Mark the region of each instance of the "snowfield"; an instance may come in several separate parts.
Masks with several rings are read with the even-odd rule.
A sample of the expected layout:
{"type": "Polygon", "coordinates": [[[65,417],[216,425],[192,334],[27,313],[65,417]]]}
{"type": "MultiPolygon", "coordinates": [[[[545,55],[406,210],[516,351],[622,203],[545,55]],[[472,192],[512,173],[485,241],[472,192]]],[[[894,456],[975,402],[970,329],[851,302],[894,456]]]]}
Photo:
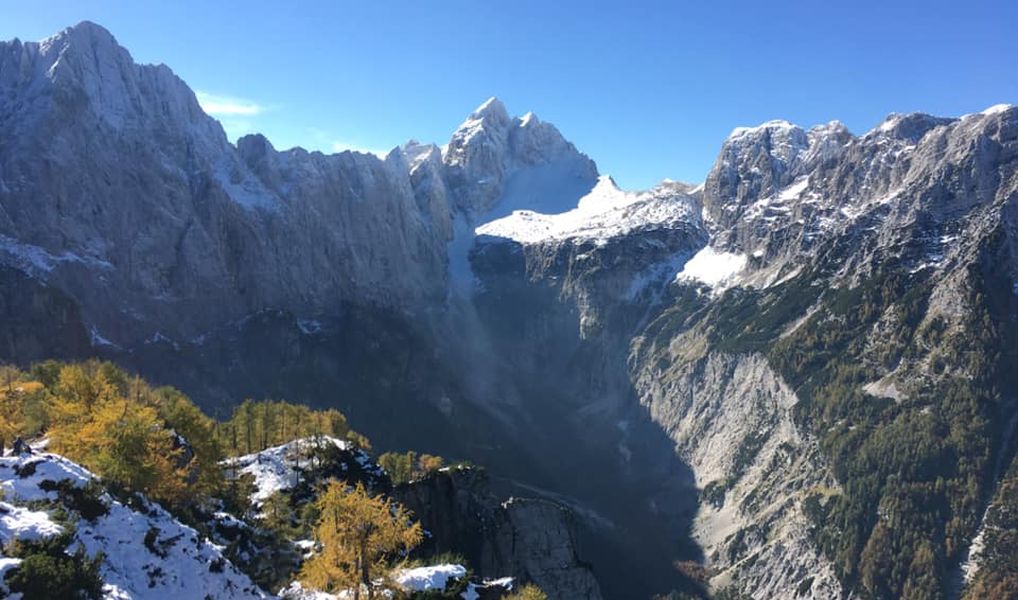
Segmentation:
{"type": "Polygon", "coordinates": [[[467,571],[462,565],[447,564],[441,565],[404,569],[396,575],[395,580],[401,587],[408,591],[443,590],[450,580],[463,578],[467,575],[467,571]]]}
{"type": "Polygon", "coordinates": [[[689,222],[696,217],[693,201],[681,192],[681,184],[665,183],[647,192],[634,193],[620,190],[610,176],[601,176],[592,190],[580,199],[576,208],[557,214],[545,214],[529,210],[515,210],[508,216],[483,224],[475,229],[475,235],[505,238],[525,244],[532,244],[553,240],[592,241],[602,246],[609,240],[644,228],[673,226],[689,222]]]}
{"type": "Polygon", "coordinates": [[[299,484],[302,468],[307,466],[306,454],[318,444],[333,445],[341,450],[353,453],[356,461],[368,471],[380,471],[371,461],[369,456],[349,442],[328,436],[321,436],[317,438],[302,438],[258,452],[222,461],[228,476],[237,477],[243,474],[253,475],[256,491],[250,496],[254,503],[260,505],[276,492],[291,489],[299,484]]]}
{"type": "MultiPolygon", "coordinates": [[[[88,554],[104,553],[101,571],[104,582],[104,597],[117,600],[166,599],[261,599],[270,597],[223,557],[221,549],[200,536],[195,530],[182,524],[156,504],[140,499],[136,509],[123,504],[104,492],[99,498],[108,511],[92,520],[79,518],[72,524],[75,532],[71,548],[83,547],[88,554]]],[[[0,540],[6,546],[11,540],[45,538],[60,533],[64,528],[54,521],[53,512],[35,505],[30,509],[20,505],[29,502],[51,502],[55,508],[61,504],[56,492],[47,490],[51,483],[66,481],[76,488],[84,487],[94,476],[81,466],[54,454],[27,455],[0,457],[0,485],[5,501],[0,504],[0,540]]],[[[0,572],[15,568],[19,560],[0,554],[0,572]]]]}
{"type": "Polygon", "coordinates": [[[717,250],[710,246],[706,246],[694,255],[684,266],[683,270],[676,275],[676,281],[698,281],[714,288],[723,288],[734,280],[737,274],[746,266],[746,256],[717,250]]]}

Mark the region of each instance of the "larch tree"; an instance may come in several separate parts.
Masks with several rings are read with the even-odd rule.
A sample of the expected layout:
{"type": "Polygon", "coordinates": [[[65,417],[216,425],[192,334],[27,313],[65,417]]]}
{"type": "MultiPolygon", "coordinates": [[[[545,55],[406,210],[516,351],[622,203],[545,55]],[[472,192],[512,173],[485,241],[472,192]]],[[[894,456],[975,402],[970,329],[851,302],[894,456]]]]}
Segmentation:
{"type": "Polygon", "coordinates": [[[403,507],[390,500],[371,496],[360,483],[352,489],[333,479],[315,502],[320,516],[314,532],[321,550],[304,564],[300,578],[303,583],[313,588],[332,593],[346,590],[352,593],[354,600],[360,600],[362,591],[366,590],[367,598],[373,599],[378,586],[389,586],[389,573],[395,563],[405,558],[409,551],[422,542],[423,534],[420,524],[412,522],[410,513],[403,507]]]}

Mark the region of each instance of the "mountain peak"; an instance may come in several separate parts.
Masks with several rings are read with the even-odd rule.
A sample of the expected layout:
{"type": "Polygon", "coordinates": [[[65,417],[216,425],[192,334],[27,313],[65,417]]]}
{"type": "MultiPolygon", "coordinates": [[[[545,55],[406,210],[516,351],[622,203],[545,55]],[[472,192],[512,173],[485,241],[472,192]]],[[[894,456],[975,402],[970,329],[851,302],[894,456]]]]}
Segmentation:
{"type": "Polygon", "coordinates": [[[62,48],[77,47],[92,49],[102,47],[118,48],[125,52],[110,32],[99,24],[85,20],[63,30],[41,41],[40,45],[44,50],[57,46],[62,48]]]}
{"type": "Polygon", "coordinates": [[[786,120],[781,119],[769,120],[757,126],[747,127],[737,127],[732,130],[727,139],[730,141],[743,138],[754,138],[764,134],[789,133],[797,131],[802,131],[800,127],[786,120]]]}
{"type": "Polygon", "coordinates": [[[85,20],[65,29],[64,32],[72,32],[76,35],[95,37],[113,38],[113,35],[104,27],[90,20],[85,20]]]}
{"type": "Polygon", "coordinates": [[[922,112],[915,112],[906,114],[891,113],[876,127],[866,134],[867,137],[880,135],[904,141],[911,144],[915,144],[929,131],[938,126],[948,124],[957,120],[953,118],[936,117],[922,112]]]}
{"type": "Polygon", "coordinates": [[[481,119],[489,117],[495,117],[508,119],[508,113],[504,104],[497,97],[493,96],[485,101],[475,109],[471,115],[471,118],[476,118],[481,119]]]}

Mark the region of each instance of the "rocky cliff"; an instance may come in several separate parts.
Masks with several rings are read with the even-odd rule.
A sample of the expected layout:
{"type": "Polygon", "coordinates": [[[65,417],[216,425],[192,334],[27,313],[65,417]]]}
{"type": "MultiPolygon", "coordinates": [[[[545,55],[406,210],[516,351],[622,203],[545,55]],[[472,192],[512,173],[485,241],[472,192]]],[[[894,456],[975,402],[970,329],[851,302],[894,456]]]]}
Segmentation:
{"type": "Polygon", "coordinates": [[[578,551],[579,539],[574,515],[560,505],[544,500],[529,498],[510,498],[501,502],[492,494],[485,472],[472,468],[453,468],[432,474],[423,479],[396,488],[392,495],[416,515],[430,535],[421,550],[425,556],[451,552],[461,554],[480,576],[490,578],[508,575],[520,581],[532,581],[552,598],[594,599],[602,597],[598,585],[588,564],[584,563],[578,551]]]}
{"type": "MultiPolygon", "coordinates": [[[[1003,552],[969,551],[989,512],[1011,459],[1018,382],[1012,372],[1018,314],[1018,108],[1002,105],[958,118],[895,114],[860,136],[836,122],[806,129],[781,120],[733,130],[702,186],[666,181],[645,193],[621,190],[551,125],[530,114],[515,118],[494,98],[470,114],[445,146],[408,142],[382,160],[370,155],[279,151],[258,135],[229,144],[217,123],[202,113],[189,89],[165,67],[137,66],[105,30],[86,22],[40,43],[8,42],[0,50],[0,304],[17,323],[2,331],[4,358],[24,362],[48,355],[106,355],[187,390],[211,408],[231,397],[278,395],[322,406],[338,405],[384,448],[415,447],[482,462],[510,484],[575,508],[577,531],[605,597],[643,597],[675,589],[745,594],[755,598],[951,598],[996,581],[1003,552]],[[980,556],[994,556],[991,575],[955,576],[979,571],[980,556]]],[[[553,544],[530,540],[554,555],[553,544]]]]}

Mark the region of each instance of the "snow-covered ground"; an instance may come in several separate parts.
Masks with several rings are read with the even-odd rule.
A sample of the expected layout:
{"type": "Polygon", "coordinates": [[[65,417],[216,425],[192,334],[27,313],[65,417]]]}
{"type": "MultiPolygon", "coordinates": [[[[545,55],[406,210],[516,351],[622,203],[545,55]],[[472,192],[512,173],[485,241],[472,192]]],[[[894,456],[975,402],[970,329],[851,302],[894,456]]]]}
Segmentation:
{"type": "Polygon", "coordinates": [[[292,489],[298,484],[304,468],[308,467],[308,452],[318,445],[332,445],[342,450],[354,453],[354,459],[367,471],[378,471],[378,467],[372,464],[368,455],[349,442],[328,436],[320,436],[316,438],[302,438],[258,452],[223,461],[228,476],[239,476],[243,474],[253,475],[256,490],[250,498],[257,504],[261,504],[276,492],[292,489]]]}
{"type": "Polygon", "coordinates": [[[731,283],[737,274],[746,266],[746,256],[717,250],[707,245],[685,263],[683,270],[676,275],[676,281],[698,281],[714,288],[724,288],[727,284],[731,283]]]}
{"type": "MultiPolygon", "coordinates": [[[[393,579],[407,592],[420,592],[445,589],[450,581],[467,577],[467,569],[457,564],[443,564],[405,569],[397,573],[393,579]]],[[[499,587],[511,591],[513,587],[513,578],[507,577],[502,579],[484,581],[481,585],[487,588],[499,587]]],[[[465,600],[475,600],[479,598],[478,585],[474,583],[468,583],[467,588],[460,596],[465,600]]]]}
{"type": "MultiPolygon", "coordinates": [[[[467,577],[468,573],[467,568],[457,564],[441,564],[429,566],[409,568],[398,571],[392,579],[407,593],[445,590],[450,582],[467,577]]],[[[353,597],[351,592],[347,591],[331,594],[306,589],[298,582],[294,582],[279,592],[280,596],[288,600],[346,600],[353,597]]],[[[508,591],[513,589],[513,578],[507,577],[494,580],[486,580],[479,584],[468,583],[465,591],[461,595],[462,600],[478,600],[480,588],[501,588],[508,591]]],[[[385,597],[392,597],[387,592],[385,597]]]]}
{"type": "Polygon", "coordinates": [[[393,578],[401,587],[408,591],[443,590],[450,580],[461,579],[467,575],[467,571],[463,566],[455,564],[438,565],[412,568],[402,570],[393,578]]]}
{"type": "MultiPolygon", "coordinates": [[[[196,530],[182,524],[156,504],[141,501],[136,511],[104,493],[99,498],[108,511],[91,521],[74,516],[72,549],[81,545],[90,557],[101,551],[104,555],[101,572],[104,582],[104,596],[110,600],[145,599],[253,599],[270,597],[223,557],[221,549],[200,536],[196,530]]],[[[4,495],[4,502],[0,502],[0,540],[6,546],[11,540],[47,537],[61,532],[64,528],[56,522],[53,511],[35,503],[30,509],[23,505],[29,502],[52,502],[55,509],[60,503],[58,496],[47,483],[66,481],[79,489],[95,477],[80,465],[52,453],[0,457],[0,488],[4,495]]],[[[18,560],[0,554],[0,572],[15,568],[18,560]]]]}

